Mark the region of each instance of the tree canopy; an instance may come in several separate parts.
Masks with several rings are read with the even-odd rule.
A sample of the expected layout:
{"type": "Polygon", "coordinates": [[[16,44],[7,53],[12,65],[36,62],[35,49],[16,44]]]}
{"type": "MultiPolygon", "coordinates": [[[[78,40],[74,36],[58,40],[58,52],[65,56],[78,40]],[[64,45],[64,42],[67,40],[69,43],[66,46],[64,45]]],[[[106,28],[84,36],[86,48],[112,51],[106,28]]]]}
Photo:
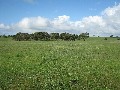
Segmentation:
{"type": "Polygon", "coordinates": [[[50,33],[50,34],[46,32],[36,32],[32,34],[24,33],[18,32],[20,33],[18,33],[15,35],[14,35],[13,39],[17,41],[26,41],[30,40],[43,41],[54,40],[58,40],[73,41],[83,39],[85,42],[85,38],[86,40],[89,36],[89,33],[85,32],[87,33],[82,33],[78,35],[76,34],[72,34],[64,32],[65,33],[50,33]]]}

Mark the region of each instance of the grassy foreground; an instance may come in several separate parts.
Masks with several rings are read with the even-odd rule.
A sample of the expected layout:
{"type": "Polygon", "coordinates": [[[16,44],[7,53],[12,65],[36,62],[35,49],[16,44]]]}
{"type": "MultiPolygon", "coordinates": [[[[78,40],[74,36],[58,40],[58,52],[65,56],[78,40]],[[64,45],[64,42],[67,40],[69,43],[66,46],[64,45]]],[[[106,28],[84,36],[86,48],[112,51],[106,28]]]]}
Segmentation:
{"type": "Polygon", "coordinates": [[[79,40],[81,41],[17,41],[5,39],[0,39],[0,90],[120,90],[120,41],[113,38],[109,38],[108,40],[104,40],[103,38],[90,38],[85,41],[79,40]]]}

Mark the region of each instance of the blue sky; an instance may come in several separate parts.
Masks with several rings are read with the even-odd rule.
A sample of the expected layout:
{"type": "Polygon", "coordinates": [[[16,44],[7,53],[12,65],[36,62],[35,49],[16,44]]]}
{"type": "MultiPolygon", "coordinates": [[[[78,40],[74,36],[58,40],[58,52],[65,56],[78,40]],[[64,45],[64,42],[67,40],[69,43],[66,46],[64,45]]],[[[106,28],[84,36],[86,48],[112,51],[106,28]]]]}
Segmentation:
{"type": "Polygon", "coordinates": [[[0,22],[7,23],[12,23],[16,22],[21,19],[25,17],[33,17],[40,16],[49,18],[53,18],[56,17],[60,15],[69,15],[73,21],[74,20],[80,19],[87,16],[96,15],[98,15],[102,12],[101,11],[110,6],[112,6],[116,3],[114,2],[120,2],[120,0],[88,0],[0,0],[0,22]]]}
{"type": "MultiPolygon", "coordinates": [[[[51,23],[53,24],[50,26],[44,26],[34,25],[39,27],[35,30],[30,29],[34,27],[29,28],[29,30],[25,28],[21,28],[23,29],[25,29],[21,31],[26,32],[31,32],[40,31],[44,30],[50,32],[68,32],[78,33],[83,31],[84,33],[84,30],[89,32],[86,27],[84,28],[79,28],[80,31],[73,30],[73,28],[70,28],[69,29],[71,30],[68,30],[68,27],[64,30],[61,29],[63,26],[70,24],[70,26],[71,27],[73,26],[76,27],[72,24],[70,23],[74,23],[76,26],[76,22],[79,22],[79,26],[85,23],[85,18],[91,19],[102,19],[99,17],[102,17],[103,20],[107,21],[104,14],[103,16],[102,13],[103,11],[107,16],[107,11],[105,12],[106,8],[109,11],[115,8],[118,8],[119,10],[119,6],[120,0],[0,0],[0,32],[1,34],[9,32],[11,33],[15,33],[18,31],[14,30],[13,31],[13,26],[15,30],[19,25],[17,24],[20,23],[24,21],[26,22],[31,24],[32,21],[38,20],[38,19],[42,21],[51,23]],[[57,26],[53,25],[54,22],[59,23],[59,26],[60,28],[57,28],[57,26]],[[61,18],[62,20],[62,25],[61,22],[61,18]],[[26,19],[28,21],[25,21],[26,19]],[[63,20],[64,17],[64,21],[63,20]],[[28,22],[29,20],[30,22],[28,22]],[[15,27],[16,25],[17,27],[15,27]],[[91,18],[90,17],[91,15],[91,18]],[[44,21],[45,20],[47,21],[44,21]],[[56,20],[58,21],[55,21],[56,20]],[[64,25],[63,24],[64,22],[64,25]]],[[[94,34],[91,30],[92,28],[97,27],[93,25],[90,30],[91,33],[94,34]]],[[[102,33],[100,33],[100,35],[104,33],[107,33],[102,31],[102,33]]],[[[108,33],[111,34],[117,34],[115,33],[108,33]]],[[[118,14],[120,13],[115,12],[118,14]]],[[[110,25],[109,30],[111,27],[110,25]]],[[[112,28],[111,31],[113,31],[112,28]]],[[[90,23],[89,25],[91,26],[90,23]]],[[[119,34],[118,31],[117,33],[119,34]]],[[[99,33],[97,33],[98,34],[99,36],[99,33]]],[[[109,15],[108,16],[109,18],[109,15]]]]}

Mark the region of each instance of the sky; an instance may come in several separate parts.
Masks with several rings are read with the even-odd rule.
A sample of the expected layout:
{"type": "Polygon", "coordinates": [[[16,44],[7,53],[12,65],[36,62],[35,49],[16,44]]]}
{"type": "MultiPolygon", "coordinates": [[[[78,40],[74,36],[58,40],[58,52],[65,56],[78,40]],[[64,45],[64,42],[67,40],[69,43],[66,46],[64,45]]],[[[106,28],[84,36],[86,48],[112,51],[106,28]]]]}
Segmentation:
{"type": "Polygon", "coordinates": [[[91,37],[92,35],[101,36],[108,36],[113,35],[120,36],[120,0],[0,0],[0,35],[7,34],[5,35],[11,34],[15,34],[19,32],[27,33],[42,32],[44,31],[49,33],[54,32],[62,33],[63,32],[73,33],[78,34],[86,32],[90,33],[91,37]]]}

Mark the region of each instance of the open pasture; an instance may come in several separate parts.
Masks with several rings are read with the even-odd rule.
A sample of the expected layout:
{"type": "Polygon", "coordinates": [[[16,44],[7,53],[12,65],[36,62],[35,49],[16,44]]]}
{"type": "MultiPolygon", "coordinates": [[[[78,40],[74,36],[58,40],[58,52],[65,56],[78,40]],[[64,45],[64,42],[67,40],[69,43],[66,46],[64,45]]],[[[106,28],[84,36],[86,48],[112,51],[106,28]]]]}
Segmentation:
{"type": "Polygon", "coordinates": [[[75,41],[15,41],[8,38],[4,39],[0,37],[0,90],[120,90],[120,41],[115,39],[116,38],[108,38],[108,40],[104,40],[104,38],[89,38],[85,41],[81,40],[75,41]]]}

